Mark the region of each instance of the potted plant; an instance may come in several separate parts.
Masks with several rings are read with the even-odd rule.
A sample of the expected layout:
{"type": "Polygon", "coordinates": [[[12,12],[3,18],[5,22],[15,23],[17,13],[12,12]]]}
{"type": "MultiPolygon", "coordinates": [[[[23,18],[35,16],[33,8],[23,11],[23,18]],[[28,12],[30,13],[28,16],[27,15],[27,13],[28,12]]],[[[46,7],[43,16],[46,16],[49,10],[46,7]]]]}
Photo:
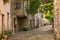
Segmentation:
{"type": "Polygon", "coordinates": [[[11,35],[11,32],[9,31],[4,31],[3,34],[2,39],[8,40],[7,39],[10,33],[11,35]]]}

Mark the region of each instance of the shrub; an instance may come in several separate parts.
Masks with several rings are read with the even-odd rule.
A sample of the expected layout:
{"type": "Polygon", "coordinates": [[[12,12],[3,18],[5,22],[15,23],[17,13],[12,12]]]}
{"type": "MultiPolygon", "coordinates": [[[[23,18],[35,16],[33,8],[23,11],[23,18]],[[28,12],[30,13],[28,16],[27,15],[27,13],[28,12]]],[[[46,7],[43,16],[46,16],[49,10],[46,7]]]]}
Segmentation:
{"type": "Polygon", "coordinates": [[[23,27],[23,31],[28,31],[30,29],[27,27],[23,27]]]}
{"type": "Polygon", "coordinates": [[[39,28],[39,26],[35,26],[35,28],[39,28]]]}
{"type": "Polygon", "coordinates": [[[10,31],[6,31],[6,29],[3,33],[3,35],[8,35],[12,33],[10,31]]]}

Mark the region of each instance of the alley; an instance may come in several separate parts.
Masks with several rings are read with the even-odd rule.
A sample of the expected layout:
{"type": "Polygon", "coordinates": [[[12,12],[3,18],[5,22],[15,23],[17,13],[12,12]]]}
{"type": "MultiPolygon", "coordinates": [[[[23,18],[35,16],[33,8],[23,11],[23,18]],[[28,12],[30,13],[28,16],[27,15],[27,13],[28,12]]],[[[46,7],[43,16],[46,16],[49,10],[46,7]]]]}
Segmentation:
{"type": "Polygon", "coordinates": [[[54,37],[54,35],[52,31],[52,26],[50,25],[46,26],[40,27],[39,28],[28,31],[25,31],[17,33],[13,35],[8,39],[10,40],[55,40],[54,37]]]}

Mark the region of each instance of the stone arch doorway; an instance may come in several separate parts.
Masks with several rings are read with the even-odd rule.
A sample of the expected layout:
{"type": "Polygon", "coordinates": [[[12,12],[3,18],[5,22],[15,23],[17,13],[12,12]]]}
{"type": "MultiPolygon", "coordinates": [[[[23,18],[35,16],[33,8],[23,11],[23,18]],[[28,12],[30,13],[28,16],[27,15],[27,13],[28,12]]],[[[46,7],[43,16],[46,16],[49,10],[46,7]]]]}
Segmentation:
{"type": "Polygon", "coordinates": [[[26,23],[25,24],[26,20],[26,16],[24,15],[20,15],[22,16],[17,16],[17,18],[19,25],[19,31],[22,31],[24,26],[26,23]]]}

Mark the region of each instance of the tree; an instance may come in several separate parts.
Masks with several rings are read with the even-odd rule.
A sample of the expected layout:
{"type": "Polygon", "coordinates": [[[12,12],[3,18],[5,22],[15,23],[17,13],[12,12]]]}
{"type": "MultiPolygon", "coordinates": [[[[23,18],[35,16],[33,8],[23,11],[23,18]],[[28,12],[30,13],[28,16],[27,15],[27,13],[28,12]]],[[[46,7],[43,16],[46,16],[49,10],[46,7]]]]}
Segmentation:
{"type": "Polygon", "coordinates": [[[52,24],[53,22],[53,0],[44,0],[42,3],[42,5],[40,11],[41,13],[42,11],[45,15],[45,18],[48,19],[52,24]]]}
{"type": "Polygon", "coordinates": [[[47,1],[43,1],[42,4],[40,11],[41,12],[42,12],[46,15],[44,15],[46,19],[48,19],[52,25],[52,28],[54,28],[53,18],[54,20],[53,13],[53,0],[45,0],[47,1]]]}
{"type": "Polygon", "coordinates": [[[40,7],[41,0],[29,0],[30,2],[30,4],[26,6],[26,11],[28,15],[29,13],[32,17],[32,28],[34,25],[34,13],[35,15],[38,11],[39,5],[40,7]]]}
{"type": "Polygon", "coordinates": [[[53,15],[51,15],[51,11],[50,13],[49,9],[45,15],[45,18],[49,20],[51,24],[53,21],[53,15]]]}

